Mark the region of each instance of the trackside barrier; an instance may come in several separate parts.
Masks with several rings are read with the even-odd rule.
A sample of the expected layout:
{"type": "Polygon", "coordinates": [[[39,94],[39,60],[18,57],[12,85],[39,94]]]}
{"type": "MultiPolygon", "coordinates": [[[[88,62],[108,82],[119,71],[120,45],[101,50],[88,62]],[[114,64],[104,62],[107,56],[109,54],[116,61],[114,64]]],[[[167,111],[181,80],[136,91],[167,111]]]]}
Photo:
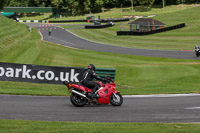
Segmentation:
{"type": "Polygon", "coordinates": [[[117,35],[138,35],[139,36],[144,35],[148,35],[157,33],[164,32],[177,29],[182,28],[186,26],[185,23],[180,24],[176,25],[173,26],[160,29],[149,31],[145,32],[141,32],[129,31],[117,31],[117,35]]]}
{"type": "Polygon", "coordinates": [[[17,20],[17,22],[26,23],[49,23],[49,21],[47,20],[17,20]]]}
{"type": "Polygon", "coordinates": [[[79,19],[81,20],[50,20],[49,23],[61,23],[74,22],[87,22],[87,20],[83,19],[79,19]]]}
{"type": "Polygon", "coordinates": [[[102,19],[99,21],[104,22],[118,22],[129,21],[131,19],[127,18],[117,18],[113,19],[102,19]]]}
{"type": "Polygon", "coordinates": [[[87,25],[86,24],[85,29],[98,29],[103,28],[112,27],[114,25],[110,24],[105,24],[103,25],[87,25]]]}
{"type": "MultiPolygon", "coordinates": [[[[0,81],[14,81],[23,82],[40,83],[57,84],[61,84],[65,81],[68,81],[79,82],[82,80],[84,72],[85,72],[86,68],[72,67],[67,67],[47,66],[34,65],[26,64],[6,63],[0,62],[0,81]]],[[[97,68],[95,73],[101,77],[110,76],[114,81],[115,77],[115,69],[111,69],[97,68]]]]}
{"type": "Polygon", "coordinates": [[[116,69],[111,69],[101,68],[97,68],[95,72],[96,74],[102,78],[106,77],[104,76],[109,76],[111,79],[115,81],[116,69]]]}
{"type": "MultiPolygon", "coordinates": [[[[34,22],[39,23],[37,22],[42,23],[63,23],[78,22],[87,22],[89,21],[85,19],[81,19],[79,20],[49,20],[51,21],[47,20],[19,20],[16,22],[34,22]]],[[[102,19],[99,21],[104,23],[109,22],[118,22],[125,21],[129,21],[129,19],[102,19]]],[[[92,24],[94,20],[90,20],[90,21],[92,24]]]]}
{"type": "MultiPolygon", "coordinates": [[[[61,23],[74,22],[88,22],[88,20],[86,19],[82,19],[78,20],[50,20],[49,23],[61,23]]],[[[131,19],[125,18],[126,19],[122,18],[117,18],[119,19],[115,18],[117,19],[101,19],[100,22],[104,22],[104,23],[109,22],[113,21],[111,22],[117,22],[128,21],[131,19]]],[[[94,20],[90,20],[90,22],[96,21],[94,20]]]]}

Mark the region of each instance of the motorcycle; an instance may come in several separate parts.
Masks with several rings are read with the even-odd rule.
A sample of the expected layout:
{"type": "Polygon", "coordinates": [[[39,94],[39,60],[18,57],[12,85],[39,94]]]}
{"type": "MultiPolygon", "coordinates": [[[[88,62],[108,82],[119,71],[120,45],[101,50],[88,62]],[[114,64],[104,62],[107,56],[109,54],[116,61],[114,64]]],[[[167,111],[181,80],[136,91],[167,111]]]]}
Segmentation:
{"type": "Polygon", "coordinates": [[[81,107],[87,104],[109,104],[109,103],[114,106],[120,106],[123,102],[123,98],[119,91],[116,90],[115,84],[113,80],[109,77],[106,77],[106,80],[102,82],[96,82],[100,84],[100,85],[99,89],[95,92],[95,97],[91,97],[87,95],[92,92],[92,89],[85,86],[80,83],[72,82],[63,82],[63,84],[67,86],[69,94],[70,93],[71,93],[70,98],[71,103],[75,106],[77,107],[81,107]]]}
{"type": "Polygon", "coordinates": [[[200,55],[200,47],[197,45],[195,45],[195,54],[198,58],[200,55]]]}

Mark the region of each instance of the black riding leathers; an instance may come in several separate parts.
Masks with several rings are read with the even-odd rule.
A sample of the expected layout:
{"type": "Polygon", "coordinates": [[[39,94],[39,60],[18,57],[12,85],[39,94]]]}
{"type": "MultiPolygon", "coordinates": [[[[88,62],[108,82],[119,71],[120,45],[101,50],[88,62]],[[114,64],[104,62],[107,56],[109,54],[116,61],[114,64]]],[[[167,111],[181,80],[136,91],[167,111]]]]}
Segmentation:
{"type": "Polygon", "coordinates": [[[101,85],[92,80],[94,79],[94,78],[98,80],[103,80],[103,79],[96,75],[95,71],[95,67],[91,64],[91,68],[90,68],[84,72],[83,76],[83,80],[80,82],[84,85],[87,86],[87,87],[92,89],[92,95],[97,91],[100,86],[101,85]]]}

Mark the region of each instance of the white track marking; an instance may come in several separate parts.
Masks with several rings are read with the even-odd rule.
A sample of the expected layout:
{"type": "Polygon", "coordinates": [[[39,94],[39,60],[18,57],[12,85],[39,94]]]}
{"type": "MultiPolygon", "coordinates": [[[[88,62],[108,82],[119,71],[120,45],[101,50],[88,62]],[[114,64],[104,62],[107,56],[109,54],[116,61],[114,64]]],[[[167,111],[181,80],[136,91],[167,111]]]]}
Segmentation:
{"type": "Polygon", "coordinates": [[[189,108],[184,108],[187,109],[200,109],[200,107],[187,107],[189,108]]]}
{"type": "Polygon", "coordinates": [[[151,97],[181,97],[185,96],[183,97],[190,96],[200,96],[200,94],[158,94],[156,95],[123,95],[124,98],[141,98],[148,97],[146,98],[151,97]]]}

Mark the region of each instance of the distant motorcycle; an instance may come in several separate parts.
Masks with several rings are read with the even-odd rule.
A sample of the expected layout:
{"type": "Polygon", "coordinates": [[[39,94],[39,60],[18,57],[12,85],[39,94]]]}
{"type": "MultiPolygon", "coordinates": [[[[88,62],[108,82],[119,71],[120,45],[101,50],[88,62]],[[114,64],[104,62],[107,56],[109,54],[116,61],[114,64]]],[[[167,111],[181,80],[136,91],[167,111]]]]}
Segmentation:
{"type": "Polygon", "coordinates": [[[195,45],[195,54],[198,58],[200,55],[200,47],[197,45],[195,45]]]}
{"type": "Polygon", "coordinates": [[[123,102],[123,98],[119,91],[116,90],[114,81],[109,77],[106,77],[106,81],[105,79],[104,83],[100,82],[96,82],[100,84],[100,88],[95,92],[95,98],[92,98],[88,96],[88,93],[92,92],[92,89],[89,88],[79,83],[71,82],[63,82],[68,88],[69,93],[71,93],[70,98],[71,102],[74,106],[81,107],[87,104],[92,104],[90,103],[97,104],[109,104],[109,103],[114,106],[120,106],[123,102]]]}

